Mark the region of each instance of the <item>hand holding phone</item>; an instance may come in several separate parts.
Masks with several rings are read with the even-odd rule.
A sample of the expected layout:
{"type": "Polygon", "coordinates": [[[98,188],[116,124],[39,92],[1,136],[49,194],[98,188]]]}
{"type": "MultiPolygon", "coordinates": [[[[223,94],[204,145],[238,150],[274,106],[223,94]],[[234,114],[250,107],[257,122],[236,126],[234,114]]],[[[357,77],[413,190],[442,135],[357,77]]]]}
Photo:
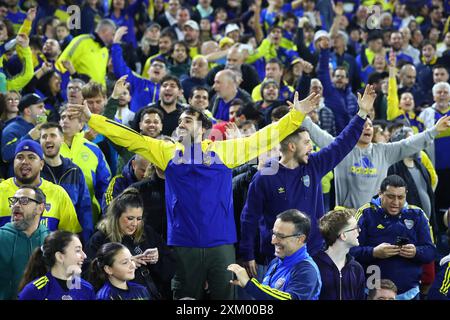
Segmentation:
{"type": "Polygon", "coordinates": [[[158,252],[158,248],[150,248],[146,250],[145,249],[144,255],[146,260],[152,264],[156,264],[158,262],[159,256],[158,252]]]}

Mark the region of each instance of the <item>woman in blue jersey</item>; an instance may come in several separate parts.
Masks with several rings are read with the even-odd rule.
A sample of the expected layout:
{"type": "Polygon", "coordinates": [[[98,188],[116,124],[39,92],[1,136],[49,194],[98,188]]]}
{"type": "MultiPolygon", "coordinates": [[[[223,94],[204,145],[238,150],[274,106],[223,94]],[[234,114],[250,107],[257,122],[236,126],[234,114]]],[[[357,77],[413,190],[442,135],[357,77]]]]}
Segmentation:
{"type": "Polygon", "coordinates": [[[150,225],[144,224],[143,219],[143,201],[137,189],[133,188],[128,188],[111,201],[105,217],[97,227],[98,231],[92,236],[87,245],[86,252],[89,260],[94,260],[101,246],[107,243],[114,242],[118,242],[122,244],[131,252],[133,261],[137,266],[135,282],[145,286],[150,294],[153,300],[163,298],[169,299],[171,295],[170,282],[175,272],[175,257],[171,250],[167,247],[160,235],[156,233],[150,225]]]}
{"type": "Polygon", "coordinates": [[[75,234],[65,231],[57,230],[45,238],[43,246],[36,248],[31,257],[26,268],[21,282],[19,286],[19,300],[95,300],[95,293],[92,285],[80,277],[82,264],[86,257],[82,249],[82,245],[79,239],[75,234]]]}
{"type": "Polygon", "coordinates": [[[128,249],[120,243],[114,242],[101,245],[96,257],[91,263],[89,273],[89,279],[97,291],[96,300],[151,300],[150,295],[144,286],[128,281],[135,279],[135,274],[136,266],[132,259],[132,255],[128,249]]]}

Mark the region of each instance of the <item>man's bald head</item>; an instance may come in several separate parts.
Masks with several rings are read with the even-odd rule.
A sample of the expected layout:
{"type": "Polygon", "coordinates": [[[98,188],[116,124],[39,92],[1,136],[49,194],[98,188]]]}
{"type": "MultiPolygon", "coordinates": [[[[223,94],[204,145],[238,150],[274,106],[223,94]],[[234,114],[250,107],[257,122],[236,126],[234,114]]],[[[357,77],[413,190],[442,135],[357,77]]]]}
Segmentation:
{"type": "Polygon", "coordinates": [[[226,67],[230,68],[239,69],[241,69],[240,68],[244,62],[244,55],[240,52],[238,47],[233,47],[229,49],[227,56],[226,67]]]}

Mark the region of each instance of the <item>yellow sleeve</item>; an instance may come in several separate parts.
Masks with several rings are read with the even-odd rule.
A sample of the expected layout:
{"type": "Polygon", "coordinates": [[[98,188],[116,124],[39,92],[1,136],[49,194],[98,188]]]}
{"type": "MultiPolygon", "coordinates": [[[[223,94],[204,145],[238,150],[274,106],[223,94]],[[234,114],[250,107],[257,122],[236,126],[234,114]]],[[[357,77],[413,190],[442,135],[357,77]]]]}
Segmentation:
{"type": "Polygon", "coordinates": [[[7,90],[14,90],[19,91],[26,86],[33,77],[34,76],[34,72],[32,56],[32,52],[29,46],[24,48],[19,45],[15,47],[17,54],[22,63],[23,67],[21,72],[12,78],[7,79],[7,90]]]}
{"type": "Polygon", "coordinates": [[[276,57],[276,51],[274,47],[270,43],[269,39],[264,39],[261,43],[259,47],[257,48],[256,52],[251,55],[248,56],[245,62],[246,63],[250,64],[256,61],[262,57],[265,57],[266,61],[270,60],[270,58],[276,57]]]}
{"type": "Polygon", "coordinates": [[[292,300],[292,298],[291,294],[273,288],[267,285],[261,284],[257,279],[253,278],[250,281],[260,290],[266,294],[278,300],[292,300]]]}
{"type": "Polygon", "coordinates": [[[61,189],[59,197],[59,205],[60,203],[59,212],[59,224],[58,229],[67,231],[75,233],[79,233],[83,230],[80,224],[74,207],[69,196],[65,191],[61,189]]]}
{"type": "Polygon", "coordinates": [[[395,77],[390,77],[389,79],[388,86],[387,107],[387,120],[393,120],[403,114],[402,110],[399,107],[399,100],[397,90],[397,81],[395,77]]]}
{"type": "Polygon", "coordinates": [[[257,85],[252,91],[251,96],[254,102],[256,102],[262,100],[261,91],[260,93],[261,85],[261,84],[257,85]]]}
{"type": "Polygon", "coordinates": [[[142,72],[141,76],[144,78],[148,79],[148,71],[150,67],[151,63],[152,57],[149,57],[146,61],[144,66],[142,72]]]}
{"type": "Polygon", "coordinates": [[[429,173],[431,178],[431,185],[433,190],[435,190],[437,186],[438,181],[438,177],[432,162],[428,156],[424,151],[421,151],[421,162],[425,167],[429,173]]]}
{"type": "Polygon", "coordinates": [[[74,67],[77,72],[80,71],[77,69],[76,60],[77,60],[75,56],[81,55],[83,51],[82,46],[87,42],[83,40],[90,39],[90,35],[83,35],[77,37],[73,39],[65,49],[60,55],[56,61],[55,66],[60,73],[64,73],[68,70],[63,66],[62,61],[66,60],[71,61],[74,67]]]}
{"type": "Polygon", "coordinates": [[[274,147],[287,136],[299,128],[305,117],[303,113],[294,109],[293,109],[277,122],[267,126],[248,137],[214,142],[212,146],[211,150],[215,152],[226,167],[232,168],[245,163],[255,158],[262,153],[266,152],[274,147]]]}
{"type": "Polygon", "coordinates": [[[29,36],[32,28],[32,22],[30,20],[26,19],[25,19],[23,23],[18,32],[18,34],[24,33],[25,34],[29,36]]]}
{"type": "Polygon", "coordinates": [[[118,123],[100,115],[93,114],[87,125],[99,133],[102,134],[116,144],[125,148],[131,152],[137,153],[163,170],[165,170],[169,161],[173,158],[176,148],[176,144],[166,141],[156,139],[142,135],[133,130],[128,127],[118,123]]]}

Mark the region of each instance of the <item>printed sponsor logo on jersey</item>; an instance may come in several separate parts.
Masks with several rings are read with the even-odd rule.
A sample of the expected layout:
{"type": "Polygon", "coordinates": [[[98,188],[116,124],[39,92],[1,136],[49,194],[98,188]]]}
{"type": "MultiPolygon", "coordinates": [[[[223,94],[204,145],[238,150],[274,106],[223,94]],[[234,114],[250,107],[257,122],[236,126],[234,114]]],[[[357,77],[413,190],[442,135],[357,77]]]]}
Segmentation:
{"type": "Polygon", "coordinates": [[[384,229],[384,226],[381,224],[380,223],[377,227],[377,229],[384,229]]]}
{"type": "Polygon", "coordinates": [[[375,168],[373,164],[367,156],[363,156],[360,161],[361,162],[354,163],[352,167],[351,165],[350,171],[352,175],[363,175],[369,177],[373,177],[377,175],[377,168],[375,168]]]}
{"type": "Polygon", "coordinates": [[[278,193],[281,193],[279,194],[284,193],[285,193],[285,189],[283,187],[279,187],[278,189],[278,193]]]}

